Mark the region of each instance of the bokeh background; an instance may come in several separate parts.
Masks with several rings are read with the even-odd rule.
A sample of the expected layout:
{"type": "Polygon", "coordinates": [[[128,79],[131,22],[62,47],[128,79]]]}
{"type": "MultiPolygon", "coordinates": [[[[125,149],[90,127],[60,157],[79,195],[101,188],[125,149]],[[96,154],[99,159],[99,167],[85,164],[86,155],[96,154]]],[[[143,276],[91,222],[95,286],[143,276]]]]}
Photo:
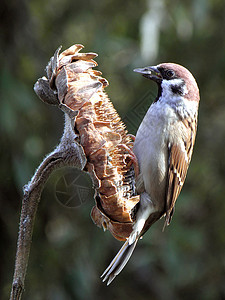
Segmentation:
{"type": "Polygon", "coordinates": [[[75,170],[65,169],[55,172],[48,181],[42,195],[36,219],[30,258],[23,299],[41,300],[46,299],[62,300],[81,299],[145,299],[160,300],[193,299],[216,300],[225,299],[225,150],[225,39],[224,35],[225,21],[225,4],[223,0],[148,0],[144,1],[116,0],[100,1],[44,0],[2,0],[0,11],[0,195],[0,299],[8,299],[12,280],[23,184],[27,183],[44,156],[52,150],[58,142],[63,131],[63,114],[56,108],[43,104],[33,92],[33,83],[45,73],[44,68],[58,46],[63,44],[63,50],[75,43],[85,44],[85,51],[98,52],[99,68],[111,84],[106,90],[131,133],[135,134],[144,112],[154,98],[157,86],[132,72],[133,68],[165,62],[177,62],[189,68],[197,79],[201,94],[198,134],[191,165],[185,185],[176,205],[176,211],[170,226],[162,233],[163,220],[156,223],[139,244],[131,260],[119,277],[108,288],[100,281],[100,275],[121,246],[108,232],[104,232],[93,224],[89,214],[94,203],[91,182],[88,176],[75,170]],[[78,193],[70,203],[59,194],[62,190],[65,196],[78,193]]]}

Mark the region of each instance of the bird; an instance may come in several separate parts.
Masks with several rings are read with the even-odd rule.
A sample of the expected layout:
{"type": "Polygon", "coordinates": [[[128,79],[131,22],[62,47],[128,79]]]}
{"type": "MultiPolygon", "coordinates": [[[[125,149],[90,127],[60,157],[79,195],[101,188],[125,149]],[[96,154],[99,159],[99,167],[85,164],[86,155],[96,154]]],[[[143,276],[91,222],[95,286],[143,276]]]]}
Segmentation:
{"type": "Polygon", "coordinates": [[[151,226],[151,225],[164,216],[165,218],[163,229],[169,225],[174,212],[174,206],[183,186],[192,155],[196,135],[198,112],[200,97],[198,85],[194,77],[188,69],[176,63],[162,63],[155,66],[150,66],[134,69],[134,71],[157,83],[158,91],[156,98],[150,106],[137,131],[132,151],[137,159],[140,174],[136,174],[136,187],[137,191],[140,196],[140,200],[137,207],[134,224],[131,233],[118,253],[101,276],[108,286],[123,269],[132,255],[138,241],[151,226]]]}

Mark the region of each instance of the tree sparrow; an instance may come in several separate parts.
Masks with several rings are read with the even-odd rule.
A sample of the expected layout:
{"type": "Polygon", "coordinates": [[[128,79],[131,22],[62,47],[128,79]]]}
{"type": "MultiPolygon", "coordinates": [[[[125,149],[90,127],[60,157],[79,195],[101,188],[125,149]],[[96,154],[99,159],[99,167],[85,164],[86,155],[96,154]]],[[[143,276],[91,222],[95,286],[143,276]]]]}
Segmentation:
{"type": "Polygon", "coordinates": [[[170,223],[174,210],[174,206],[178,196],[183,186],[187,171],[191,158],[196,135],[198,108],[200,99],[198,86],[192,74],[185,67],[172,63],[163,63],[156,66],[135,69],[134,71],[143,75],[143,76],[156,82],[158,86],[158,95],[148,110],[137,132],[133,148],[133,150],[138,162],[140,172],[136,179],[136,183],[137,191],[140,195],[140,201],[137,205],[136,219],[134,223],[133,230],[129,237],[111,263],[102,275],[104,281],[108,280],[107,285],[121,272],[131,256],[138,241],[149,228],[155,222],[163,216],[165,216],[165,222],[164,227],[170,223]]]}

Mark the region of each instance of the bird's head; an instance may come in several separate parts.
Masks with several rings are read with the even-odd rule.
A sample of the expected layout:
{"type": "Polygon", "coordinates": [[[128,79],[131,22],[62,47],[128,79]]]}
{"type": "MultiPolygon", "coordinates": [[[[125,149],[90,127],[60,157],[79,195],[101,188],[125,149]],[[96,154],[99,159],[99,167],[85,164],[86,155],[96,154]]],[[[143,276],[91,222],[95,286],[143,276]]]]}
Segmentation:
{"type": "Polygon", "coordinates": [[[177,97],[183,97],[187,99],[187,100],[199,102],[199,90],[196,82],[193,76],[190,71],[189,71],[184,67],[180,65],[173,63],[163,63],[156,66],[149,66],[147,67],[134,69],[134,72],[140,73],[145,77],[154,81],[158,84],[159,89],[158,94],[156,101],[162,96],[168,98],[179,96],[177,97]]]}

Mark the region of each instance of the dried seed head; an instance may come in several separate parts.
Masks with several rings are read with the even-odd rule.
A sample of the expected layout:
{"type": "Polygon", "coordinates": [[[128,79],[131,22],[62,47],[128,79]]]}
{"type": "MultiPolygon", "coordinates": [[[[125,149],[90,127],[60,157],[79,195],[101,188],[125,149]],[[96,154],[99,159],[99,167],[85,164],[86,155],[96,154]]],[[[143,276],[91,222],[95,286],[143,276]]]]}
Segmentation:
{"type": "Polygon", "coordinates": [[[101,77],[101,72],[91,69],[98,65],[93,59],[98,55],[94,53],[82,53],[78,52],[84,47],[77,43],[60,54],[58,48],[47,67],[48,81],[51,88],[57,92],[59,103],[70,110],[76,112],[73,125],[87,159],[87,163],[85,168],[91,175],[96,191],[95,199],[97,204],[92,210],[91,216],[96,225],[101,226],[104,230],[108,229],[114,237],[120,240],[125,240],[129,235],[132,230],[133,220],[133,216],[132,212],[139,201],[139,196],[136,195],[134,180],[135,175],[132,165],[128,163],[130,159],[121,143],[129,148],[132,143],[130,136],[128,136],[124,125],[104,90],[108,83],[106,79],[101,77]]]}

